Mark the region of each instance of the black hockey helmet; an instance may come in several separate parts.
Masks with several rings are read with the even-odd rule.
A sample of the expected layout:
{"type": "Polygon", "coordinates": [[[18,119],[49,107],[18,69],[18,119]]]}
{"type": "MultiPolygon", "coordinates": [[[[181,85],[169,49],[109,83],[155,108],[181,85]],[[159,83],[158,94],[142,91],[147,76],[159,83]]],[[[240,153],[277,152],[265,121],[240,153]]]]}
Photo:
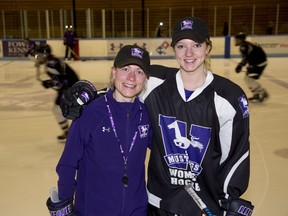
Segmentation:
{"type": "Polygon", "coordinates": [[[235,46],[238,46],[242,44],[246,39],[246,34],[242,32],[241,32],[236,35],[235,36],[235,46]]]}
{"type": "Polygon", "coordinates": [[[46,44],[44,45],[39,48],[39,52],[46,56],[52,55],[51,54],[52,51],[50,45],[46,44]]]}
{"type": "Polygon", "coordinates": [[[46,62],[48,57],[52,55],[52,51],[50,45],[46,44],[42,45],[37,49],[37,54],[35,55],[36,61],[39,63],[37,64],[42,64],[46,62]]]}
{"type": "Polygon", "coordinates": [[[236,35],[235,36],[236,39],[239,39],[244,41],[245,39],[246,41],[246,34],[242,32],[241,32],[236,35]]]}

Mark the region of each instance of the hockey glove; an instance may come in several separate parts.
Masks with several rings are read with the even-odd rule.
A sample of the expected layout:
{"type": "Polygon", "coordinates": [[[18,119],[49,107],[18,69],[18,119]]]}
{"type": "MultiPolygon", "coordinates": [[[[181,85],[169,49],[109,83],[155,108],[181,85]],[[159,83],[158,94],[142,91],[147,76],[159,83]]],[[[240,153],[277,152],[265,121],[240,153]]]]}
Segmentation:
{"type": "Polygon", "coordinates": [[[51,198],[50,197],[47,199],[46,206],[47,206],[51,216],[61,215],[62,216],[74,216],[76,215],[73,203],[73,199],[72,198],[70,199],[63,200],[56,203],[52,202],[51,198]]]}
{"type": "Polygon", "coordinates": [[[242,64],[238,64],[236,68],[235,69],[236,73],[240,73],[242,68],[242,64]]]}
{"type": "Polygon", "coordinates": [[[54,82],[51,80],[46,80],[42,81],[42,84],[44,88],[52,88],[54,86],[54,82]]]}
{"type": "Polygon", "coordinates": [[[227,211],[226,216],[251,216],[253,211],[254,206],[253,206],[251,202],[243,199],[234,199],[227,203],[222,205],[223,209],[224,207],[226,211],[227,211]]]}
{"type": "Polygon", "coordinates": [[[80,116],[85,105],[86,105],[91,101],[98,97],[96,88],[95,88],[93,84],[88,81],[84,80],[82,80],[77,82],[70,88],[63,93],[62,98],[60,102],[60,107],[62,111],[63,116],[69,119],[74,120],[80,117],[80,116]]]}

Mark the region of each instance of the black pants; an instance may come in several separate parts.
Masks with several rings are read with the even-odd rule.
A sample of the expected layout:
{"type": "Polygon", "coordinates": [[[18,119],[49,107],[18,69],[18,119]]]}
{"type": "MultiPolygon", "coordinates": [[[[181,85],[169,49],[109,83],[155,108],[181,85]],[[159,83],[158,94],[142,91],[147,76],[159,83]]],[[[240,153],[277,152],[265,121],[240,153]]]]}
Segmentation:
{"type": "Polygon", "coordinates": [[[246,75],[256,80],[260,79],[261,76],[266,66],[266,65],[261,67],[255,66],[250,66],[250,64],[247,68],[247,72],[246,75]]]}

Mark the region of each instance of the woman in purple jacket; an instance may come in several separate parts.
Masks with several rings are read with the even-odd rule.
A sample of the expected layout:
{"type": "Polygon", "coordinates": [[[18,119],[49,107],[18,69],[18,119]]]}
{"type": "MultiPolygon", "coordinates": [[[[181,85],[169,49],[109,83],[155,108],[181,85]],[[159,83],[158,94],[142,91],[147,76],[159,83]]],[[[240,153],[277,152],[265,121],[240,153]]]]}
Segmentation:
{"type": "Polygon", "coordinates": [[[116,57],[112,68],[111,81],[112,86],[107,93],[87,105],[80,118],[72,122],[64,150],[56,169],[59,176],[58,185],[59,196],[60,202],[54,204],[49,197],[47,204],[51,215],[57,215],[61,212],[64,215],[99,216],[147,216],[146,212],[148,200],[147,196],[145,178],[145,161],[146,151],[151,142],[152,132],[145,105],[138,100],[138,95],[142,90],[149,77],[150,63],[149,53],[140,47],[127,45],[122,48],[116,57]],[[73,197],[75,197],[75,203],[73,203],[73,197]]]}

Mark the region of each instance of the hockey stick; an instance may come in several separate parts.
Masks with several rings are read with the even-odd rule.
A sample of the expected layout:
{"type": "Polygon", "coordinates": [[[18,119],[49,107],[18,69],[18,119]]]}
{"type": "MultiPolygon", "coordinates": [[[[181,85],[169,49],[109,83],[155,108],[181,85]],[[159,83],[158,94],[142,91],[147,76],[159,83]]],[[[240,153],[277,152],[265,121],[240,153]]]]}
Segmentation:
{"type": "Polygon", "coordinates": [[[76,58],[80,60],[80,58],[74,51],[74,50],[69,47],[70,52],[73,53],[73,54],[76,58]]]}
{"type": "Polygon", "coordinates": [[[85,61],[90,60],[88,59],[80,59],[79,55],[78,55],[73,51],[74,50],[69,47],[69,49],[78,60],[85,61]]]}
{"type": "Polygon", "coordinates": [[[207,206],[197,194],[192,187],[192,185],[187,185],[186,184],[185,189],[188,193],[193,199],[197,205],[201,210],[204,215],[209,216],[215,216],[208,208],[207,206]]]}

